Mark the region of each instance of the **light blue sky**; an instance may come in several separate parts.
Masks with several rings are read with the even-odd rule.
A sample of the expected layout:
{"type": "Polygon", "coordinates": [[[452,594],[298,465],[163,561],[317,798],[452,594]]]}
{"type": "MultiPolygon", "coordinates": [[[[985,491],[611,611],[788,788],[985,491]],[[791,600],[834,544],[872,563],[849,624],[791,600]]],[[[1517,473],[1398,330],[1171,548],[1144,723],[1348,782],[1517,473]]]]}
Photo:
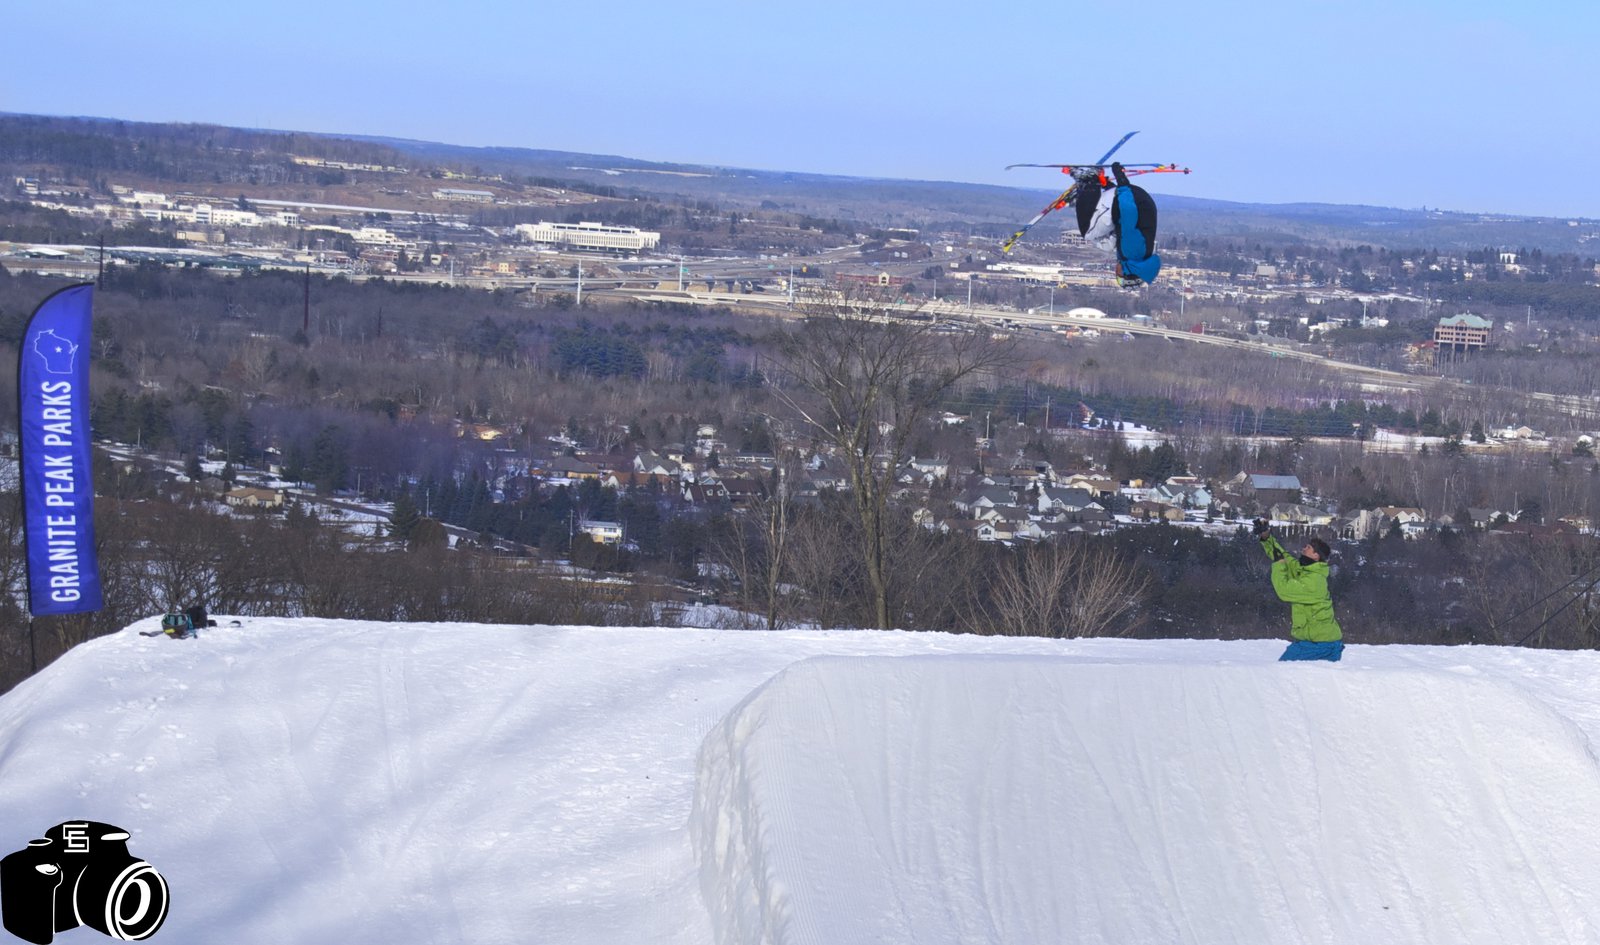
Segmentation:
{"type": "Polygon", "coordinates": [[[1126,130],[1142,131],[1121,153],[1129,161],[1178,161],[1195,175],[1150,178],[1152,190],[1232,200],[1333,202],[1600,218],[1600,3],[1415,0],[1263,3],[1232,0],[1107,4],[1044,2],[697,2],[308,2],[234,3],[9,0],[0,11],[0,111],[177,121],[617,154],[646,159],[866,176],[986,182],[1053,190],[1062,178],[1045,170],[1002,171],[1006,163],[1090,161],[1126,130]]]}

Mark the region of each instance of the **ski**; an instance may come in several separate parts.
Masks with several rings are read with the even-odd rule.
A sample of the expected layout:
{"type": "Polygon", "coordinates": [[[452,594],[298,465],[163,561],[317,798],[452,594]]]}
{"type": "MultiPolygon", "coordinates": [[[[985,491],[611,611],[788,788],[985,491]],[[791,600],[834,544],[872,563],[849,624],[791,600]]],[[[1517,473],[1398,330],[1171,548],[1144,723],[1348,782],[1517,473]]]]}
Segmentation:
{"type": "MultiPolygon", "coordinates": [[[[1174,173],[1191,174],[1191,169],[1174,164],[1131,164],[1122,166],[1126,176],[1131,178],[1146,174],[1174,173]]],[[[1049,164],[1051,165],[1013,165],[1020,167],[1048,167],[1060,169],[1062,173],[1077,176],[1077,172],[1085,170],[1096,170],[1102,185],[1106,185],[1109,179],[1108,172],[1113,165],[1080,164],[1070,165],[1049,164]]]]}
{"type": "MultiPolygon", "coordinates": [[[[1108,169],[1112,164],[1108,163],[1082,163],[1072,164],[1050,163],[1020,163],[1006,166],[1006,169],[1035,167],[1042,168],[1057,168],[1069,173],[1072,169],[1083,168],[1108,169]]],[[[1136,168],[1161,169],[1177,169],[1177,164],[1143,163],[1124,163],[1123,167],[1130,170],[1136,168]]]]}
{"type": "Polygon", "coordinates": [[[1145,174],[1170,173],[1179,173],[1187,175],[1191,173],[1191,169],[1173,164],[1129,170],[1125,169],[1127,176],[1132,177],[1139,176],[1145,174]]]}
{"type": "MultiPolygon", "coordinates": [[[[1056,210],[1065,208],[1071,204],[1076,195],[1078,184],[1075,180],[1057,199],[1043,209],[1031,220],[1010,236],[1001,246],[1001,253],[1008,253],[1024,234],[1048,214],[1056,210]]],[[[1096,166],[1105,165],[1110,159],[1137,131],[1130,131],[1120,139],[1096,162],[1096,166]]]]}

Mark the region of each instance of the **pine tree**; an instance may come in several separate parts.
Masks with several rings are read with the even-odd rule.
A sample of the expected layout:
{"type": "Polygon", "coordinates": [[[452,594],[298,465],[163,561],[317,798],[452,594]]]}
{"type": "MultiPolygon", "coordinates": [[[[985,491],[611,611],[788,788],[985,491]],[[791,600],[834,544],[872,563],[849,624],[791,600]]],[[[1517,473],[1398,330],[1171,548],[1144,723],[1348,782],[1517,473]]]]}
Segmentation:
{"type": "Polygon", "coordinates": [[[409,542],[422,518],[420,511],[409,492],[401,492],[397,498],[390,516],[390,536],[397,540],[409,542]]]}

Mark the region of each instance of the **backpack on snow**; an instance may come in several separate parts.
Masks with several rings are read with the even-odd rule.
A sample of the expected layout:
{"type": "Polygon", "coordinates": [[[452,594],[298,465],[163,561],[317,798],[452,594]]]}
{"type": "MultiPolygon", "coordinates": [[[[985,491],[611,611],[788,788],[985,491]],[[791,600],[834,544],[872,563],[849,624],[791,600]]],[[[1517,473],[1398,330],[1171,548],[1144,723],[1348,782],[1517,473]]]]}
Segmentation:
{"type": "Polygon", "coordinates": [[[183,639],[196,636],[195,625],[189,614],[182,612],[172,612],[164,615],[161,624],[163,633],[174,639],[183,639]]]}

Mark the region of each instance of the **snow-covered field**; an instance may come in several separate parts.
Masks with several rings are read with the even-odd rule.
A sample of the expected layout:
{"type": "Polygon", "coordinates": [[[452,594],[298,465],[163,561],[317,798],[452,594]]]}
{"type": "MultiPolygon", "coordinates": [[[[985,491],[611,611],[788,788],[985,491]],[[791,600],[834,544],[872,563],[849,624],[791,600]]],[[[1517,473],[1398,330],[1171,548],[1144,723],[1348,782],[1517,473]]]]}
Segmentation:
{"type": "Polygon", "coordinates": [[[1600,941],[1599,655],[1497,648],[1349,647],[1341,665],[1278,665],[1275,642],[1054,641],[905,633],[505,627],[250,619],[185,642],[139,636],[155,619],[80,647],[0,700],[0,855],[66,820],[101,820],[132,832],[128,847],[167,877],[172,909],[154,942],[720,943],[974,942],[1589,943],[1600,941]]]}

